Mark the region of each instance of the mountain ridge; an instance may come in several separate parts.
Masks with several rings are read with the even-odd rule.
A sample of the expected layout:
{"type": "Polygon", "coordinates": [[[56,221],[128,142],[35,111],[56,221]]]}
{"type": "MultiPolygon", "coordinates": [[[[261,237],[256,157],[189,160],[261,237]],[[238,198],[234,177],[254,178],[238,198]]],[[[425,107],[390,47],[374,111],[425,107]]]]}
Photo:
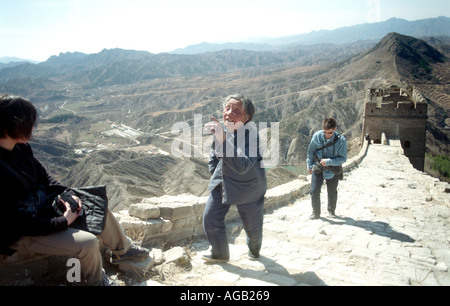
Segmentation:
{"type": "MultiPolygon", "coordinates": [[[[324,30],[312,31],[308,33],[274,38],[259,38],[238,42],[216,43],[203,42],[182,48],[178,48],[172,51],[159,53],[160,54],[195,54],[209,52],[214,52],[226,49],[243,49],[253,51],[277,51],[297,45],[306,45],[327,43],[340,44],[365,40],[379,40],[390,32],[395,32],[406,35],[420,38],[425,37],[450,36],[450,18],[445,16],[441,16],[434,18],[429,18],[410,21],[403,19],[394,17],[385,21],[353,25],[330,30],[324,30]],[[260,41],[256,44],[254,41],[260,41]]],[[[16,65],[24,62],[28,62],[36,64],[50,62],[59,57],[73,58],[77,57],[80,58],[89,55],[78,51],[62,53],[58,55],[52,55],[47,60],[42,62],[5,56],[0,58],[0,69],[5,68],[6,63],[16,65]]],[[[147,51],[135,51],[144,54],[150,55],[155,54],[147,51]]],[[[104,49],[96,54],[103,54],[108,49],[104,49]]],[[[113,48],[112,50],[123,50],[125,49],[113,48]]]]}
{"type": "Polygon", "coordinates": [[[51,58],[46,62],[35,64],[26,63],[12,67],[8,67],[0,70],[0,83],[4,83],[10,80],[25,78],[53,78],[57,77],[66,82],[73,82],[87,86],[95,87],[122,84],[128,84],[144,80],[182,76],[192,76],[232,72],[240,69],[261,68],[277,65],[284,65],[293,64],[297,65],[314,64],[312,57],[321,62],[325,60],[332,61],[342,58],[367,47],[367,43],[355,43],[354,48],[350,49],[345,46],[333,45],[321,45],[316,48],[298,49],[276,52],[260,52],[244,50],[224,50],[212,53],[192,55],[162,54],[153,54],[146,52],[118,49],[104,50],[100,53],[88,55],[62,54],[51,58]]]}
{"type": "Polygon", "coordinates": [[[417,37],[442,36],[450,36],[450,17],[441,16],[436,18],[430,18],[412,21],[399,18],[392,18],[381,22],[360,24],[351,26],[343,27],[332,30],[327,30],[313,31],[309,33],[269,39],[261,39],[259,43],[242,42],[215,44],[206,42],[177,49],[171,52],[178,54],[192,54],[218,51],[225,48],[238,49],[244,48],[248,50],[263,51],[272,51],[304,44],[308,45],[313,44],[329,43],[340,44],[364,40],[379,40],[392,31],[405,35],[417,37]]]}

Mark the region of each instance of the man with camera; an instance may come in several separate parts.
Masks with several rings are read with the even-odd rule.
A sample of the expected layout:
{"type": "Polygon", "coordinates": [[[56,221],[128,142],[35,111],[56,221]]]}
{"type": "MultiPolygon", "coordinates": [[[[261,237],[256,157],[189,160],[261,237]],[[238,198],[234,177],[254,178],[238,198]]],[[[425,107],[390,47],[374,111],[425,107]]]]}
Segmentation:
{"type": "Polygon", "coordinates": [[[339,181],[342,177],[342,164],[346,162],[347,158],[347,142],[344,136],[336,132],[337,124],[335,118],[326,118],[323,122],[322,126],[323,130],[316,132],[313,136],[307,151],[307,162],[308,172],[312,174],[311,183],[311,200],[313,212],[309,219],[316,219],[320,218],[321,210],[321,204],[320,197],[321,189],[324,180],[326,180],[328,197],[328,210],[330,217],[336,217],[335,212],[338,194],[337,189],[339,181]]]}

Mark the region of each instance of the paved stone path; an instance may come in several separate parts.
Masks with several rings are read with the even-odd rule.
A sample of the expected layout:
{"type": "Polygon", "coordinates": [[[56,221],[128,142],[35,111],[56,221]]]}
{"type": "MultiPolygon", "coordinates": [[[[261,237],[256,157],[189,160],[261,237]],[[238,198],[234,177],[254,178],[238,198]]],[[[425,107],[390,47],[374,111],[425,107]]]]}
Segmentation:
{"type": "MultiPolygon", "coordinates": [[[[322,189],[322,218],[310,221],[311,209],[309,196],[299,199],[295,202],[265,215],[263,244],[260,260],[254,261],[247,259],[246,237],[239,220],[229,224],[231,260],[227,263],[205,264],[200,256],[209,252],[209,245],[205,238],[196,239],[189,247],[191,259],[188,268],[164,275],[162,283],[166,285],[190,286],[225,285],[237,286],[280,285],[285,286],[308,285],[450,285],[450,204],[450,194],[443,191],[447,185],[413,168],[395,146],[371,145],[367,155],[359,166],[347,174],[339,186],[339,195],[336,213],[338,218],[330,218],[326,212],[326,188],[322,189]]],[[[156,285],[152,280],[140,285],[156,285]]]]}

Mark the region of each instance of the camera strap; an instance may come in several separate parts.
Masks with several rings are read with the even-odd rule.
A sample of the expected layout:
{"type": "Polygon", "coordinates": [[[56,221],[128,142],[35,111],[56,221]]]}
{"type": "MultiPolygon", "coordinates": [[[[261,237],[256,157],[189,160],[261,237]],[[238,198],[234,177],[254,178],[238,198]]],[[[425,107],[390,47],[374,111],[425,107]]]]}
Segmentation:
{"type": "Polygon", "coordinates": [[[322,150],[336,144],[339,140],[341,136],[341,135],[336,133],[335,137],[333,141],[328,143],[323,146],[316,149],[316,152],[320,150],[322,150]]]}

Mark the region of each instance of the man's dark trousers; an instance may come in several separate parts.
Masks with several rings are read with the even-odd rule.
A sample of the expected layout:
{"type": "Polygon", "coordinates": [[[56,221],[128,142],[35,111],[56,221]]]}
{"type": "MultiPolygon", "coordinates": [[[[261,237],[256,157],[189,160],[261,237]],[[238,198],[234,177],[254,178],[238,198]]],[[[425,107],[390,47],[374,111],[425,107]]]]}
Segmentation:
{"type": "MultiPolygon", "coordinates": [[[[321,202],[320,197],[321,189],[324,180],[323,175],[323,171],[318,174],[312,173],[311,186],[311,202],[313,210],[313,214],[320,217],[321,209],[321,202]]],[[[339,181],[339,176],[334,174],[334,177],[330,179],[326,180],[328,197],[328,212],[335,214],[335,212],[338,194],[337,189],[339,181]]]]}

